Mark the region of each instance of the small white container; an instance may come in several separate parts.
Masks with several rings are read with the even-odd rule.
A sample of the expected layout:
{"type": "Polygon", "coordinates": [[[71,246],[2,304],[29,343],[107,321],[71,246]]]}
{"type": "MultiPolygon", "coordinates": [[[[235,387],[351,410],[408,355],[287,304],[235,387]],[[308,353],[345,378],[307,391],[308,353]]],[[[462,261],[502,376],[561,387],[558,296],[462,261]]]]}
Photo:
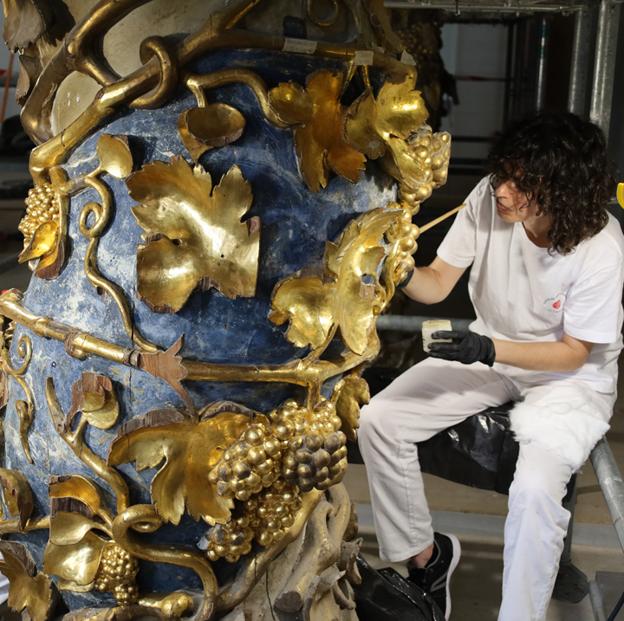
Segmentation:
{"type": "Polygon", "coordinates": [[[449,343],[453,341],[450,339],[433,339],[431,335],[438,331],[448,331],[452,330],[451,320],[436,319],[438,320],[428,320],[423,322],[422,325],[423,351],[430,352],[430,346],[432,342],[449,343]]]}

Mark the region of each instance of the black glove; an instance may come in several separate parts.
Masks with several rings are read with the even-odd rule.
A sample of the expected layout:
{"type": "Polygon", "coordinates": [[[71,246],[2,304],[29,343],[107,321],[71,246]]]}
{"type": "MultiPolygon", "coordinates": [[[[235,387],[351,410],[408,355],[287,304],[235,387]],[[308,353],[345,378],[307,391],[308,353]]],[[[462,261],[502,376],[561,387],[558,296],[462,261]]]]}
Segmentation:
{"type": "Polygon", "coordinates": [[[458,361],[464,364],[471,364],[475,362],[481,362],[491,367],[495,360],[495,350],[493,341],[489,337],[477,334],[470,331],[465,330],[463,331],[438,331],[432,334],[432,339],[451,339],[453,342],[445,343],[441,343],[435,342],[430,344],[430,356],[438,358],[458,361]]]}

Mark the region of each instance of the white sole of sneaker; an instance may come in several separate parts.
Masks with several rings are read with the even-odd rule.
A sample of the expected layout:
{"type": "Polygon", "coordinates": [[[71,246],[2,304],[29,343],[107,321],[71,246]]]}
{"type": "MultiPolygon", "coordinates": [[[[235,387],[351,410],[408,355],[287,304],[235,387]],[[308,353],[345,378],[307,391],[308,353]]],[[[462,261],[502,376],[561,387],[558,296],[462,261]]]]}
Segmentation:
{"type": "Polygon", "coordinates": [[[451,612],[450,584],[452,575],[458,564],[461,556],[461,546],[459,540],[455,535],[448,533],[443,533],[452,541],[453,555],[448,570],[446,584],[446,604],[445,617],[446,621],[449,621],[451,612]]]}

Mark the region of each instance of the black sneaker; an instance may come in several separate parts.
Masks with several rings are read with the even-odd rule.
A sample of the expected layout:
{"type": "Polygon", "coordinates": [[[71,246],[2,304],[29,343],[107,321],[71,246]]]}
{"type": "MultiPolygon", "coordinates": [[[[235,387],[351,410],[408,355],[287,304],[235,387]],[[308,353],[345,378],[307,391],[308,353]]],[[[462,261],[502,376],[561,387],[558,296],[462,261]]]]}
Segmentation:
{"type": "Polygon", "coordinates": [[[448,621],[451,612],[450,583],[451,576],[459,561],[461,553],[461,548],[457,537],[451,534],[447,535],[435,532],[434,537],[434,548],[432,557],[425,568],[420,569],[413,567],[409,567],[409,579],[414,582],[430,595],[443,612],[446,620],[448,621]]]}

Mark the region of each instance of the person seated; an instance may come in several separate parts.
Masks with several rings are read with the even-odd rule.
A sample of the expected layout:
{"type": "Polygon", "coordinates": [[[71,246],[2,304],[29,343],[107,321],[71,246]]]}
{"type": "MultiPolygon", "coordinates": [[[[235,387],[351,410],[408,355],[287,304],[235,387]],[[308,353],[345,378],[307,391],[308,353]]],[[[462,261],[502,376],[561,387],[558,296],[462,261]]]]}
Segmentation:
{"type": "Polygon", "coordinates": [[[407,561],[410,578],[431,593],[449,619],[451,608],[448,584],[461,555],[457,537],[433,532],[419,465],[417,444],[482,410],[512,400],[517,402],[511,413],[511,426],[519,443],[519,455],[509,495],[509,509],[504,532],[504,571],[499,621],[543,621],[551,597],[570,514],[561,504],[571,475],[584,463],[596,442],[606,433],[616,396],[617,362],[622,345],[622,290],[624,275],[624,237],[617,221],[606,210],[614,187],[603,134],[596,125],[567,114],[540,114],[508,129],[494,146],[490,156],[490,172],[471,192],[429,266],[416,268],[403,284],[406,295],[426,305],[444,300],[470,265],[469,294],[477,317],[468,330],[434,333],[433,338],[449,340],[432,344],[430,357],[406,371],[362,409],[358,443],[367,468],[374,519],[381,558],[394,562],[407,561]]]}

